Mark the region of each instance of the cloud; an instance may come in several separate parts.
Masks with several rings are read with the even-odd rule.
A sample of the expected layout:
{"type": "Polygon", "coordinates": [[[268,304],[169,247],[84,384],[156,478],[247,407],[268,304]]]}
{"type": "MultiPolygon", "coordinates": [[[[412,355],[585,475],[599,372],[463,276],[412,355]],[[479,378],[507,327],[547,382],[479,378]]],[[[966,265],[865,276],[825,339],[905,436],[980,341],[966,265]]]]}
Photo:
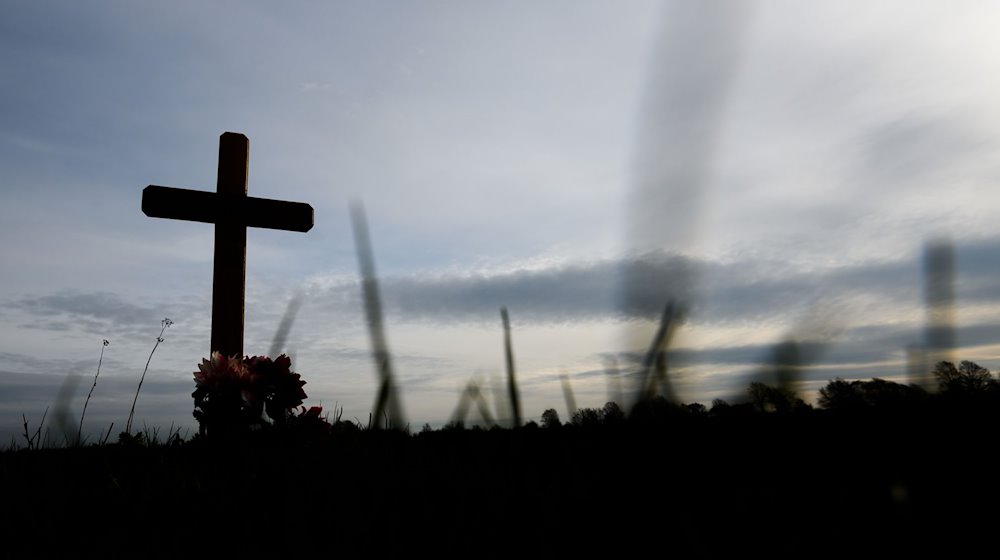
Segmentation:
{"type": "MultiPolygon", "coordinates": [[[[862,264],[815,271],[789,270],[784,263],[746,260],[726,263],[658,253],[578,264],[558,264],[547,268],[488,274],[480,273],[391,277],[380,280],[385,309],[390,316],[407,321],[493,321],[500,307],[506,306],[519,321],[546,323],[646,319],[656,319],[670,297],[690,304],[693,320],[714,323],[725,323],[793,316],[821,300],[837,301],[864,294],[902,305],[920,303],[920,267],[913,261],[862,264]],[[624,286],[631,296],[624,298],[624,286]]],[[[340,283],[312,292],[314,306],[342,308],[357,298],[351,294],[358,289],[354,283],[340,283]]],[[[1000,257],[1000,244],[990,249],[1000,257]]]]}
{"type": "Polygon", "coordinates": [[[41,357],[31,356],[19,353],[0,352],[0,363],[4,363],[4,367],[16,371],[46,373],[58,373],[84,371],[91,367],[91,361],[83,359],[70,359],[50,357],[41,357]]]}
{"type": "Polygon", "coordinates": [[[986,138],[979,137],[972,127],[957,117],[948,118],[919,114],[902,116],[877,125],[865,132],[860,143],[863,149],[860,163],[862,174],[875,184],[912,185],[938,180],[959,163],[976,157],[986,138]]]}
{"type": "Polygon", "coordinates": [[[47,317],[65,317],[70,321],[78,321],[129,326],[147,325],[157,320],[158,310],[148,307],[143,307],[126,301],[116,294],[104,292],[80,293],[67,291],[58,294],[34,297],[27,297],[15,302],[14,306],[36,316],[47,317]]]}
{"type": "Polygon", "coordinates": [[[147,340],[151,332],[154,336],[166,316],[186,324],[184,328],[170,338],[179,339],[203,337],[205,329],[200,329],[189,320],[194,317],[201,319],[205,318],[205,305],[200,299],[182,295],[169,297],[162,301],[151,304],[136,303],[135,299],[104,291],[82,292],[73,290],[40,296],[27,296],[7,301],[6,305],[10,319],[22,328],[63,333],[73,332],[98,333],[114,342],[147,340]]]}
{"type": "MultiPolygon", "coordinates": [[[[922,257],[803,269],[778,261],[747,258],[722,262],[652,252],[643,256],[550,266],[510,272],[397,276],[380,279],[384,307],[394,320],[444,322],[452,321],[493,322],[500,307],[507,306],[520,322],[549,323],[644,319],[655,320],[670,297],[689,304],[691,320],[701,324],[723,325],[750,322],[784,322],[826,311],[846,326],[873,309],[922,314],[924,282],[922,257]],[[624,298],[625,287],[631,296],[624,298]]],[[[956,245],[956,295],[960,303],[1000,301],[1000,283],[994,280],[1000,270],[1000,240],[990,239],[956,245]]],[[[356,282],[340,282],[310,291],[307,305],[340,310],[359,307],[356,282]]]]}

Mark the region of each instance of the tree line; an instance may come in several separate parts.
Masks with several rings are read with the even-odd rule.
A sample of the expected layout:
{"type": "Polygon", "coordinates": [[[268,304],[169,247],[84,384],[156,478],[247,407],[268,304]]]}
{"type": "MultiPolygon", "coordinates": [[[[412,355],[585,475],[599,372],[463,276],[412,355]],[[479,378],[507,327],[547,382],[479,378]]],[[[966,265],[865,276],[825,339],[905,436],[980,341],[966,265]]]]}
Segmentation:
{"type": "Polygon", "coordinates": [[[1000,409],[1000,383],[988,369],[972,361],[962,361],[956,366],[953,362],[943,361],[937,363],[931,372],[936,385],[929,388],[913,383],[904,384],[879,378],[859,380],[832,379],[819,392],[819,397],[815,406],[806,402],[788,386],[772,385],[757,381],[750,383],[745,392],[746,401],[732,404],[722,399],[714,399],[709,407],[699,403],[674,403],[661,396],[639,401],[626,412],[618,403],[610,402],[599,408],[581,408],[573,412],[569,420],[564,423],[555,409],[549,408],[542,413],[539,425],[529,421],[527,428],[594,427],[653,422],[670,418],[723,418],[762,414],[797,415],[820,413],[885,413],[895,411],[918,411],[933,407],[961,407],[974,409],[995,405],[1000,409]]]}

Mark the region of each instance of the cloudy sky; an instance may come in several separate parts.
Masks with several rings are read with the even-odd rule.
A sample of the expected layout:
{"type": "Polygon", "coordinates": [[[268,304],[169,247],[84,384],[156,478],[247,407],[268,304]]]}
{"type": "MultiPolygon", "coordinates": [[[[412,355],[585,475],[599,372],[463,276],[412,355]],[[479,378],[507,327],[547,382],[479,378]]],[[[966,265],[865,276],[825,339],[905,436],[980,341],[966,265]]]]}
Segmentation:
{"type": "Polygon", "coordinates": [[[941,242],[953,247],[957,357],[1000,368],[1000,194],[1000,43],[1000,7],[991,2],[743,3],[586,2],[477,3],[59,2],[5,3],[0,19],[0,445],[21,431],[23,413],[34,430],[48,406],[78,418],[107,338],[101,374],[88,409],[84,433],[123,428],[138,381],[166,316],[173,321],[152,357],[136,410],[137,425],[192,428],[191,373],[208,353],[214,228],[207,224],[148,218],[140,212],[141,191],[150,184],[214,191],[220,133],[238,131],[250,138],[249,192],[252,196],[307,202],[315,208],[315,227],[308,234],[251,229],[247,249],[246,354],[266,354],[286,308],[297,295],[303,302],[284,348],[293,355],[312,403],[367,421],[376,387],[348,208],[354,199],[365,206],[405,415],[413,426],[448,421],[467,382],[475,379],[488,395],[501,387],[504,370],[500,307],[509,308],[525,416],[537,418],[546,407],[567,414],[560,378],[568,378],[580,406],[597,406],[629,387],[631,362],[646,349],[666,301],[679,301],[688,311],[673,340],[672,383],[684,401],[734,400],[751,379],[766,379],[775,344],[791,339],[803,343],[801,389],[807,397],[832,377],[905,379],[908,351],[925,343],[925,247],[941,242]],[[604,372],[614,362],[622,369],[618,378],[604,372]]]}

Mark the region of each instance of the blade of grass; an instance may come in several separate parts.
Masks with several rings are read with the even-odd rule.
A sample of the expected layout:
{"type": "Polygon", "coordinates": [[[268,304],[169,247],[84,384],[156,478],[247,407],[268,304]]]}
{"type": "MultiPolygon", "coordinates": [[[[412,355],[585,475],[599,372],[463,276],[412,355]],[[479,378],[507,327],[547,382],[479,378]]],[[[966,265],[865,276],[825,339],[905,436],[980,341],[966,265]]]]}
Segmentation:
{"type": "Polygon", "coordinates": [[[59,390],[54,407],[54,417],[55,423],[61,434],[63,442],[68,446],[72,446],[76,444],[74,437],[77,430],[72,430],[72,423],[74,418],[70,416],[70,404],[73,398],[80,379],[78,375],[71,373],[67,375],[59,390]]]}
{"type": "Polygon", "coordinates": [[[569,378],[564,372],[560,377],[563,394],[567,409],[567,419],[571,419],[577,411],[577,405],[572,387],[571,386],[569,378]]]}
{"type": "Polygon", "coordinates": [[[164,318],[161,322],[161,331],[150,354],[140,380],[131,408],[129,416],[127,421],[125,433],[131,436],[131,427],[134,415],[135,408],[138,396],[153,355],[158,346],[163,340],[163,334],[166,328],[174,323],[168,318],[164,318]]]}
{"type": "Polygon", "coordinates": [[[387,414],[390,423],[398,427],[405,425],[401,403],[395,385],[391,359],[386,340],[381,302],[367,222],[363,206],[360,202],[353,202],[350,209],[352,225],[362,281],[362,288],[365,310],[369,333],[372,343],[372,350],[380,385],[374,408],[375,426],[379,423],[376,419],[387,414]]]}
{"type": "Polygon", "coordinates": [[[285,345],[289,333],[302,302],[302,295],[299,293],[292,297],[280,322],[271,344],[268,355],[272,357],[276,357],[285,345]]]}
{"type": "Polygon", "coordinates": [[[512,415],[512,427],[519,427],[521,424],[521,410],[519,393],[516,380],[511,338],[511,330],[508,312],[506,307],[501,307],[501,315],[504,332],[504,345],[507,374],[508,388],[508,395],[510,403],[512,415]]]}
{"type": "Polygon", "coordinates": [[[111,433],[111,431],[114,425],[114,421],[113,423],[112,421],[107,432],[103,439],[100,441],[100,445],[102,446],[106,445],[111,433]]]}
{"type": "Polygon", "coordinates": [[[39,425],[36,431],[33,439],[35,440],[36,444],[36,449],[41,442],[41,431],[45,421],[49,408],[48,406],[44,412],[43,411],[43,416],[39,425]]]}
{"type": "Polygon", "coordinates": [[[489,405],[481,391],[478,384],[475,379],[470,379],[465,388],[460,396],[456,409],[452,416],[452,424],[458,426],[464,426],[470,404],[475,403],[481,418],[485,425],[491,427],[498,424],[489,409],[489,405]]]}
{"type": "Polygon", "coordinates": [[[89,401],[96,386],[102,363],[104,350],[109,345],[109,341],[107,339],[103,339],[102,347],[97,370],[92,386],[85,401],[78,429],[76,440],[78,446],[80,443],[81,433],[86,411],[89,401]]]}
{"type": "Polygon", "coordinates": [[[672,299],[665,306],[658,329],[654,337],[640,369],[639,382],[640,391],[638,400],[649,400],[657,394],[657,385],[662,386],[665,393],[672,396],[667,375],[665,357],[659,356],[666,353],[672,335],[681,317],[681,311],[672,299]],[[657,367],[657,362],[662,362],[663,366],[657,367]],[[655,371],[656,376],[650,375],[655,371]]]}
{"type": "Polygon", "coordinates": [[[467,414],[468,408],[472,399],[471,394],[471,389],[475,381],[470,380],[460,395],[458,402],[452,416],[452,424],[458,426],[463,425],[467,414]]]}

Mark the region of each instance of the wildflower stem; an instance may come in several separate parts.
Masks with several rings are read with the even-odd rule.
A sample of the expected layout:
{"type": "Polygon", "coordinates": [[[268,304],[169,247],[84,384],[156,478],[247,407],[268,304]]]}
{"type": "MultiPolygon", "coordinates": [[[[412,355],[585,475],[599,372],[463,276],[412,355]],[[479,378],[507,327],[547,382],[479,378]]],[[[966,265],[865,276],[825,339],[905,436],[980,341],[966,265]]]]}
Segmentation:
{"type": "Polygon", "coordinates": [[[109,344],[108,340],[104,339],[100,356],[99,363],[92,387],[91,388],[86,399],[81,416],[81,419],[78,428],[78,433],[76,439],[76,444],[80,446],[82,428],[86,410],[93,392],[96,386],[102,363],[104,350],[109,344]]]}
{"type": "Polygon", "coordinates": [[[127,435],[131,435],[130,430],[134,414],[135,407],[140,390],[153,355],[159,344],[159,343],[163,341],[163,333],[167,327],[174,323],[168,318],[166,318],[161,322],[162,326],[161,331],[152,350],[148,359],[139,383],[133,402],[127,422],[125,431],[127,435]]]}

